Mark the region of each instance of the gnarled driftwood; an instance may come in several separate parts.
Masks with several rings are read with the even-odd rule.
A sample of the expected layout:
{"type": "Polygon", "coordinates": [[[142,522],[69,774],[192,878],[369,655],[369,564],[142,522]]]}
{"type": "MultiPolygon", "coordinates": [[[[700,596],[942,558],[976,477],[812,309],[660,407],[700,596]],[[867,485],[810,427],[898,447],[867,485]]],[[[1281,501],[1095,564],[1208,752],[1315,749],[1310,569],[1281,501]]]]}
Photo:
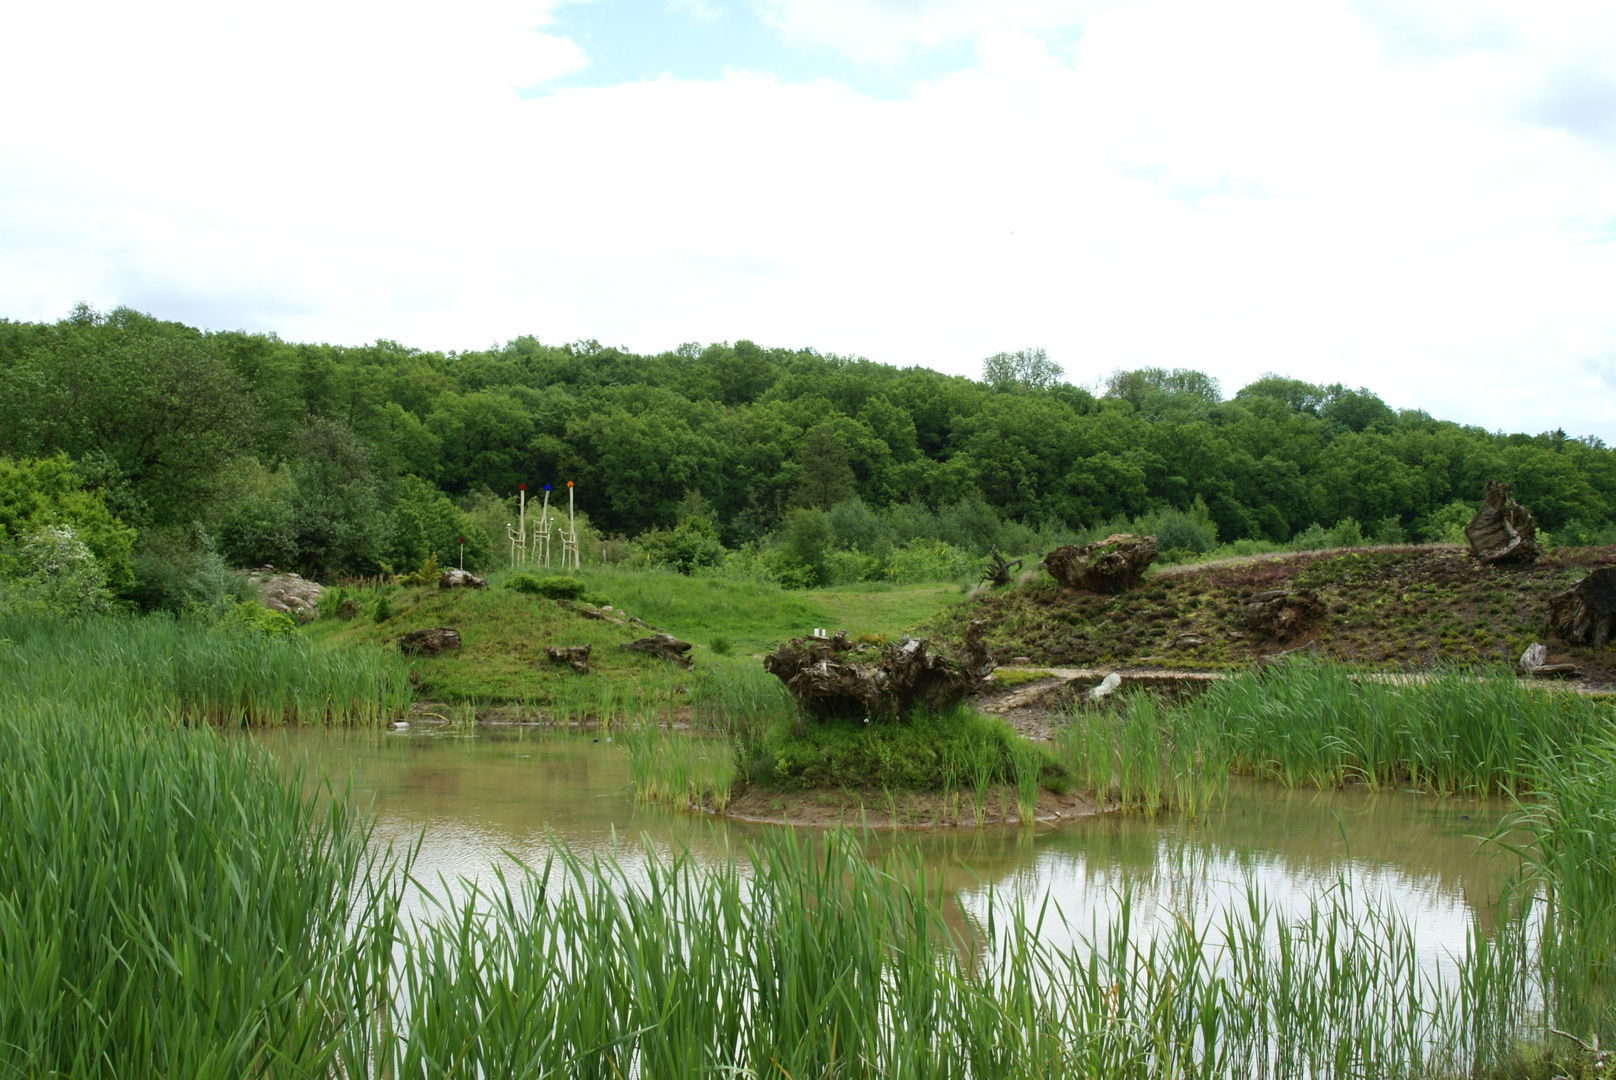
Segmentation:
{"type": "Polygon", "coordinates": [[[588,644],[578,646],[566,647],[550,647],[546,650],[549,660],[556,665],[568,664],[579,674],[589,674],[588,662],[592,647],[588,644]]]}
{"type": "Polygon", "coordinates": [[[401,637],[399,643],[401,651],[407,655],[417,655],[436,656],[444,652],[461,649],[461,637],[456,629],[445,626],[407,632],[401,637]]]}
{"type": "Polygon", "coordinates": [[[991,553],[991,564],[984,572],[978,584],[989,584],[994,588],[1002,588],[1009,584],[1012,569],[1020,569],[1023,560],[1006,561],[1004,557],[995,547],[991,553]]]}
{"type": "Polygon", "coordinates": [[[803,711],[820,718],[835,716],[902,718],[919,705],[934,711],[948,707],[980,689],[995,665],[980,637],[985,620],[971,622],[957,660],[931,646],[927,640],[906,637],[878,648],[870,644],[850,645],[844,632],[831,637],[792,638],[764,660],[764,669],[782,680],[803,711]]]}
{"type": "Polygon", "coordinates": [[[1550,634],[1568,644],[1602,647],[1610,642],[1616,629],[1616,569],[1604,567],[1592,572],[1570,588],[1550,598],[1547,610],[1547,623],[1550,634]]]}
{"type": "Polygon", "coordinates": [[[653,636],[639,639],[619,646],[624,650],[659,656],[688,669],[693,668],[693,662],[686,654],[692,647],[691,643],[685,642],[665,633],[658,633],[653,636]]]}
{"type": "Polygon", "coordinates": [[[1069,545],[1058,548],[1046,555],[1041,564],[1060,583],[1070,588],[1103,593],[1118,593],[1133,587],[1157,554],[1157,542],[1154,536],[1143,537],[1131,534],[1114,534],[1100,541],[1081,546],[1069,545]]]}
{"type": "Polygon", "coordinates": [[[1511,498],[1508,484],[1498,480],[1487,480],[1483,505],[1466,526],[1464,531],[1473,553],[1478,560],[1488,564],[1531,563],[1539,557],[1540,549],[1535,537],[1535,526],[1531,515],[1522,505],[1511,498]]]}

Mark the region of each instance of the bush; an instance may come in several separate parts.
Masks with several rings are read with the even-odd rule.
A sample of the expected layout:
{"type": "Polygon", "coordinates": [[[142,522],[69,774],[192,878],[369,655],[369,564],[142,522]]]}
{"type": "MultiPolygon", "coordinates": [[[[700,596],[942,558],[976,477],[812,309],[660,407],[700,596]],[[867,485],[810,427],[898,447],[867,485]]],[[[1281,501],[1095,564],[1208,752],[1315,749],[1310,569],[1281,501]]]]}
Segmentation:
{"type": "Polygon", "coordinates": [[[243,576],[231,570],[223,557],[215,550],[211,539],[199,523],[188,528],[162,527],[146,531],[134,549],[134,584],[124,594],[142,611],[190,612],[212,620],[242,601],[254,599],[254,592],[243,576]]]}
{"type": "Polygon", "coordinates": [[[635,541],[653,565],[664,567],[688,575],[695,569],[716,567],[724,561],[725,551],[711,522],[704,518],[692,517],[682,522],[673,530],[657,529],[641,534],[635,541]]]}
{"type": "Polygon", "coordinates": [[[225,611],[215,624],[218,629],[268,637],[290,637],[295,633],[296,624],[289,614],[272,610],[253,599],[234,604],[225,611]]]}
{"type": "Polygon", "coordinates": [[[538,596],[555,600],[579,600],[584,598],[587,591],[586,583],[579,579],[568,576],[555,575],[540,577],[524,573],[513,575],[505,584],[505,588],[527,595],[538,596]]]}
{"type": "Polygon", "coordinates": [[[74,618],[109,613],[113,601],[105,573],[88,547],[66,526],[48,527],[37,530],[22,546],[15,560],[17,571],[9,580],[0,579],[0,611],[15,614],[29,614],[53,618],[74,618]]]}

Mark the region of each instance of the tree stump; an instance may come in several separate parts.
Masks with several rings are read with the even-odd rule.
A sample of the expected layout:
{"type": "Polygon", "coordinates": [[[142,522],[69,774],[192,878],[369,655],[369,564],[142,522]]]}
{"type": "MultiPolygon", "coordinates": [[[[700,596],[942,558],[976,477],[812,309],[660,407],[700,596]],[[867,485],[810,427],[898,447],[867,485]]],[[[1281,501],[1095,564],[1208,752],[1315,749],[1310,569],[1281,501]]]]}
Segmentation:
{"type": "Polygon", "coordinates": [[[450,568],[443,571],[439,576],[438,587],[442,590],[457,588],[488,588],[487,580],[476,576],[466,571],[456,568],[450,568]]]}
{"type": "Polygon", "coordinates": [[[1063,585],[1071,588],[1100,593],[1118,593],[1133,587],[1157,555],[1156,537],[1142,537],[1131,534],[1114,534],[1104,539],[1083,546],[1067,545],[1050,552],[1040,564],[1063,585]]]}
{"type": "Polygon", "coordinates": [[[1547,625],[1550,633],[1567,644],[1586,645],[1599,648],[1609,643],[1616,628],[1616,569],[1604,567],[1592,572],[1570,588],[1550,598],[1547,610],[1547,625]]]}
{"type": "Polygon", "coordinates": [[[623,650],[648,654],[662,657],[687,669],[693,669],[693,662],[686,654],[692,647],[691,643],[685,642],[665,633],[658,633],[653,636],[639,639],[619,646],[623,650]]]}
{"type": "Polygon", "coordinates": [[[1012,569],[1020,569],[1023,560],[1006,561],[1001,553],[995,548],[991,553],[991,564],[984,572],[978,584],[990,584],[992,588],[1002,588],[1009,584],[1012,569]]]}
{"type": "Polygon", "coordinates": [[[1527,509],[1511,498],[1508,484],[1497,480],[1487,480],[1483,506],[1465,527],[1465,533],[1473,554],[1481,562],[1489,565],[1531,563],[1539,557],[1540,549],[1535,539],[1535,525],[1527,509]]]}
{"type": "Polygon", "coordinates": [[[462,644],[458,631],[448,627],[438,627],[430,629],[411,631],[403,635],[399,642],[401,652],[407,655],[437,656],[445,652],[460,649],[462,644]]]}
{"type": "Polygon", "coordinates": [[[791,639],[764,660],[764,669],[782,680],[803,711],[818,717],[904,718],[918,705],[934,711],[952,706],[979,689],[995,666],[979,636],[986,621],[976,619],[968,628],[958,661],[931,646],[927,640],[906,637],[877,649],[871,645],[850,646],[844,632],[829,638],[815,637],[791,639]]]}
{"type": "Polygon", "coordinates": [[[593,646],[586,644],[581,646],[563,647],[550,647],[546,649],[549,660],[554,664],[559,665],[565,664],[570,665],[578,674],[589,674],[588,661],[593,646]]]}

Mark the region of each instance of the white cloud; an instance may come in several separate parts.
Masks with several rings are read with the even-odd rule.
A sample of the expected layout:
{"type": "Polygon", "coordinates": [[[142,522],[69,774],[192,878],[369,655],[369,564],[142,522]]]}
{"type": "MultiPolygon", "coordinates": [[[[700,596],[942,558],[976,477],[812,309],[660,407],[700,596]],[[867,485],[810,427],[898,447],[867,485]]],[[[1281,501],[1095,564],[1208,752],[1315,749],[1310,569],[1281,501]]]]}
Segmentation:
{"type": "Polygon", "coordinates": [[[995,350],[1042,343],[1077,381],[1136,364],[1201,367],[1232,390],[1266,370],[1372,387],[1396,404],[1508,430],[1563,427],[1615,440],[1616,170],[1595,96],[1576,97],[1578,124],[1543,103],[1616,56],[1610,20],[1590,9],[1554,22],[1540,5],[1463,17],[1440,5],[1397,24],[1349,3],[1156,0],[1072,8],[783,0],[774,13],[790,30],[876,57],[965,35],[981,63],[919,87],[907,101],[873,102],[829,81],[797,86],[742,72],[710,84],[662,80],[521,99],[515,91],[585,62],[575,45],[554,35],[547,5],[299,4],[241,12],[212,6],[14,5],[0,14],[0,36],[29,43],[0,74],[8,138],[0,149],[0,315],[54,319],[78,300],[131,304],[167,317],[352,343],[384,335],[429,347],[474,348],[524,332],[557,341],[589,336],[646,350],[741,336],[970,372],[995,350]],[[1076,44],[1045,32],[1075,18],[1076,44]]]}

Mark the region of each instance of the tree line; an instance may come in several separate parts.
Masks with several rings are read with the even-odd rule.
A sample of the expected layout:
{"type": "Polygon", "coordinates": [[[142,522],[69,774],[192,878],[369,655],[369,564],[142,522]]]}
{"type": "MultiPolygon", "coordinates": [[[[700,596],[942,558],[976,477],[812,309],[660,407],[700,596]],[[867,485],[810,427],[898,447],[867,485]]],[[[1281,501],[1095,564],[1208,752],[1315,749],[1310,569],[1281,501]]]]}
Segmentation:
{"type": "Polygon", "coordinates": [[[779,547],[824,526],[832,549],[939,539],[970,550],[1150,515],[1182,515],[1218,540],[1278,543],[1350,520],[1366,535],[1432,537],[1478,499],[1486,478],[1506,479],[1547,530],[1569,543],[1606,534],[1616,505],[1616,454],[1593,437],[1491,432],[1389,407],[1371,391],[1266,376],[1225,398],[1217,381],[1192,369],[1115,372],[1096,393],[1070,384],[1039,349],[988,357],[980,380],[799,349],[766,348],[745,340],[644,355],[589,342],[552,346],[526,336],[490,349],[432,353],[385,340],[359,347],[287,342],[272,334],[206,332],[123,308],[102,314],[83,306],[55,324],[0,320],[0,454],[17,461],[66,459],[79,483],[136,535],[134,563],[207,548],[234,565],[270,563],[324,577],[457,558],[464,537],[468,566],[500,559],[515,488],[575,480],[595,549],[631,546],[655,562],[698,564],[720,552],[779,547]]]}

